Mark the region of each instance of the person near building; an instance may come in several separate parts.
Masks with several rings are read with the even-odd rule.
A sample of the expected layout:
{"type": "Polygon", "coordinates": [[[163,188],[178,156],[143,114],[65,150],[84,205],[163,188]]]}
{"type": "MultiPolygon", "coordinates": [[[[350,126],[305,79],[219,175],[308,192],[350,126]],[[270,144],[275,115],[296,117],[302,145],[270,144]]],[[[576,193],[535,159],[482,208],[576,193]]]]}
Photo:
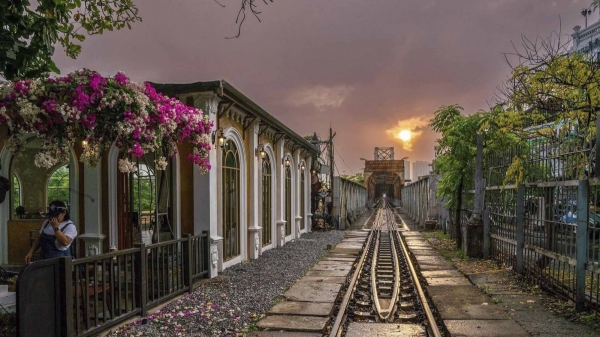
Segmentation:
{"type": "Polygon", "coordinates": [[[60,200],[56,200],[51,202],[48,208],[48,219],[43,224],[40,230],[40,234],[33,244],[25,258],[26,264],[30,263],[33,254],[39,249],[41,249],[40,258],[42,260],[59,257],[66,257],[71,256],[70,247],[77,235],[77,230],[74,223],[70,219],[66,204],[60,200]]]}

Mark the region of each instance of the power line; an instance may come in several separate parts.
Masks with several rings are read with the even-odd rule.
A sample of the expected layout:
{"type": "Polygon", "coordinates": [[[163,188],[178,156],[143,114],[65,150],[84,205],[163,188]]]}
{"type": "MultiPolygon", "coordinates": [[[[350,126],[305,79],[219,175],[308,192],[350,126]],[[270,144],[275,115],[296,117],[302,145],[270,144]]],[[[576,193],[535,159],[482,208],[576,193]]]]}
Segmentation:
{"type": "Polygon", "coordinates": [[[346,166],[354,176],[355,173],[353,171],[345,161],[342,155],[341,156],[341,151],[338,149],[337,148],[338,154],[346,166]]]}

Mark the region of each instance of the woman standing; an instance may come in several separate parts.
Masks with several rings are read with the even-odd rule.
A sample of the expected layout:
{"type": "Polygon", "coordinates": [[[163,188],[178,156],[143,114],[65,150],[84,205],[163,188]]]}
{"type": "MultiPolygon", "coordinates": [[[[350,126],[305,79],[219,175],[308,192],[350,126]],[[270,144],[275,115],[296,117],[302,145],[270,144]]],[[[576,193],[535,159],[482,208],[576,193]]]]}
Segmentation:
{"type": "Polygon", "coordinates": [[[45,221],[40,230],[40,235],[36,240],[26,256],[25,259],[26,264],[31,262],[32,255],[41,247],[41,252],[40,256],[42,260],[59,257],[71,256],[69,248],[71,244],[77,235],[77,230],[74,224],[70,219],[65,202],[57,200],[51,202],[48,208],[48,220],[45,221]]]}

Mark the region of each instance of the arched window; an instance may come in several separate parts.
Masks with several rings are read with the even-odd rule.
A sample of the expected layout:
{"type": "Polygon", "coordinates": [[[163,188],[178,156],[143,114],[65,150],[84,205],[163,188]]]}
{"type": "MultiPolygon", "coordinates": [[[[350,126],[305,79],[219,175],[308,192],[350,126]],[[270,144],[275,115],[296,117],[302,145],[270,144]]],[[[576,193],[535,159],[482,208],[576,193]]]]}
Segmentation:
{"type": "Polygon", "coordinates": [[[262,229],[262,238],[263,246],[271,244],[272,238],[272,218],[271,214],[272,208],[272,198],[271,193],[272,181],[272,177],[270,161],[268,154],[262,161],[262,229]]]}
{"type": "Polygon", "coordinates": [[[285,230],[285,235],[288,236],[292,233],[291,227],[292,229],[291,207],[292,194],[291,193],[291,170],[289,166],[285,169],[285,203],[286,207],[285,214],[286,225],[285,230]]]}
{"type": "Polygon", "coordinates": [[[300,176],[300,213],[302,218],[301,223],[300,229],[303,230],[305,229],[306,216],[305,213],[305,174],[303,169],[300,176]]]}
{"type": "Polygon", "coordinates": [[[12,185],[12,208],[13,210],[18,207],[21,206],[21,183],[19,179],[16,174],[13,174],[12,185]]]}
{"type": "Polygon", "coordinates": [[[224,250],[224,260],[228,261],[240,255],[240,175],[239,156],[237,148],[232,140],[227,140],[224,146],[222,161],[222,198],[223,202],[222,206],[223,218],[224,250]]]}
{"type": "Polygon", "coordinates": [[[69,167],[67,164],[56,169],[50,176],[47,186],[47,204],[55,200],[59,200],[64,202],[69,205],[70,198],[69,175],[69,167]]]}

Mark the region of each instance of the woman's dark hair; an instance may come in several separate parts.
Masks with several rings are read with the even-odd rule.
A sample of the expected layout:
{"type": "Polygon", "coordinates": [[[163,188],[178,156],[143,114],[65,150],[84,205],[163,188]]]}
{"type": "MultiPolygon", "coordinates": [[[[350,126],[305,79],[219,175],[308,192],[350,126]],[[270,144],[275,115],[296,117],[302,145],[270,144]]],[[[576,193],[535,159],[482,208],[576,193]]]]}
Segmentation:
{"type": "Polygon", "coordinates": [[[70,220],[70,217],[68,209],[66,203],[60,200],[53,200],[49,205],[49,210],[48,214],[50,215],[54,215],[55,216],[63,212],[63,208],[66,213],[64,217],[64,220],[70,220]],[[56,208],[54,207],[61,209],[58,211],[52,210],[52,208],[56,208]]]}

